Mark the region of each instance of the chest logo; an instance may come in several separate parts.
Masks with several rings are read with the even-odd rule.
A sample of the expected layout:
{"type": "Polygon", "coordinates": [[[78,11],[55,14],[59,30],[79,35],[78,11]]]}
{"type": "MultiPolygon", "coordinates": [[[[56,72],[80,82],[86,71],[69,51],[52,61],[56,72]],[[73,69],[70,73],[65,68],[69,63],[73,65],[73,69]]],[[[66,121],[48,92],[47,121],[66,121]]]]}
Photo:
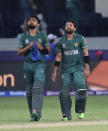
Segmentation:
{"type": "Polygon", "coordinates": [[[75,43],[74,46],[77,47],[78,47],[78,43],[75,43]]]}
{"type": "Polygon", "coordinates": [[[42,42],[43,41],[39,38],[38,40],[40,44],[42,42]]]}
{"type": "Polygon", "coordinates": [[[64,42],[62,46],[64,49],[66,46],[64,42]]]}
{"type": "Polygon", "coordinates": [[[28,78],[27,77],[24,73],[24,79],[28,78]]]}
{"type": "Polygon", "coordinates": [[[26,39],[25,42],[27,44],[29,44],[29,39],[26,39]]]}

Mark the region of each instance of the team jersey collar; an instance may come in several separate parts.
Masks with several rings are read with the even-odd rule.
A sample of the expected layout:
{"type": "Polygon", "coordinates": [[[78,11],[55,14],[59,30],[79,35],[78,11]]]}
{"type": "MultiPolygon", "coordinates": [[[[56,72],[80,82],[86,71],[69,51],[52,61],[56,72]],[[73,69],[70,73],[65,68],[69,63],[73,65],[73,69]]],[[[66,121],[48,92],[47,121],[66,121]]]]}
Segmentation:
{"type": "Polygon", "coordinates": [[[65,39],[67,40],[71,40],[76,37],[76,33],[74,33],[74,35],[72,39],[67,39],[67,36],[65,34],[65,39]]]}
{"type": "MultiPolygon", "coordinates": [[[[39,30],[38,29],[35,36],[32,36],[34,37],[39,34],[39,30]]],[[[29,31],[26,32],[27,36],[30,36],[29,31]]]]}

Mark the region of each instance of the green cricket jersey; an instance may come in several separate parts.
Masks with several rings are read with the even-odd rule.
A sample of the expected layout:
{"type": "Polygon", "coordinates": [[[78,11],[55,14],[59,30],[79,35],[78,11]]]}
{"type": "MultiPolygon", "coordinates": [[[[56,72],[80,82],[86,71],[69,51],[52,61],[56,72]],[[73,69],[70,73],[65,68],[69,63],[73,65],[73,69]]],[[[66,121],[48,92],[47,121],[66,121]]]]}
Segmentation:
{"type": "Polygon", "coordinates": [[[76,71],[82,68],[83,68],[83,64],[82,53],[83,49],[87,48],[86,40],[85,40],[84,36],[83,36],[79,34],[75,33],[74,38],[73,36],[72,40],[67,40],[66,36],[62,37],[59,41],[57,45],[57,52],[61,52],[62,54],[62,72],[66,72],[69,73],[67,72],[71,73],[76,71]]]}
{"type": "MultiPolygon", "coordinates": [[[[47,46],[48,46],[48,42],[46,36],[42,33],[39,31],[36,32],[38,33],[34,36],[30,36],[29,32],[27,32],[29,31],[25,32],[19,35],[18,38],[18,48],[22,48],[26,47],[29,43],[33,41],[36,42],[38,41],[40,45],[44,47],[47,46]]],[[[24,61],[30,62],[34,62],[30,59],[30,54],[31,50],[27,51],[24,55],[24,61]]],[[[41,61],[40,59],[41,62],[44,61],[44,58],[42,54],[41,55],[41,61]]]]}

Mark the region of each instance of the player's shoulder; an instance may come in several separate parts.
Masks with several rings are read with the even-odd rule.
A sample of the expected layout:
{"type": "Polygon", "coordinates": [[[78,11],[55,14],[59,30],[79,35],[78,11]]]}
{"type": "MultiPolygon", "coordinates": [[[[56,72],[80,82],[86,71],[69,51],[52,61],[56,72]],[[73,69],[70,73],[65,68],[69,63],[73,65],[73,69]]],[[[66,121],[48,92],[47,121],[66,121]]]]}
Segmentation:
{"type": "Polygon", "coordinates": [[[65,41],[66,37],[67,36],[64,36],[59,38],[59,43],[61,43],[65,41]]]}
{"type": "Polygon", "coordinates": [[[37,34],[39,38],[43,40],[47,40],[47,35],[46,34],[39,31],[38,30],[37,34]]]}
{"type": "Polygon", "coordinates": [[[17,38],[20,39],[25,37],[25,33],[21,33],[17,35],[17,38]]]}
{"type": "Polygon", "coordinates": [[[29,34],[27,30],[26,32],[24,32],[18,35],[21,37],[27,37],[29,34]]]}
{"type": "Polygon", "coordinates": [[[81,39],[85,39],[85,38],[82,34],[76,33],[75,32],[75,37],[78,39],[83,40],[81,39]]]}
{"type": "Polygon", "coordinates": [[[41,31],[38,30],[37,32],[37,36],[38,35],[42,37],[46,37],[46,34],[41,32],[41,31]]]}
{"type": "Polygon", "coordinates": [[[78,38],[83,38],[85,37],[81,34],[77,33],[75,33],[75,37],[78,38]]]}

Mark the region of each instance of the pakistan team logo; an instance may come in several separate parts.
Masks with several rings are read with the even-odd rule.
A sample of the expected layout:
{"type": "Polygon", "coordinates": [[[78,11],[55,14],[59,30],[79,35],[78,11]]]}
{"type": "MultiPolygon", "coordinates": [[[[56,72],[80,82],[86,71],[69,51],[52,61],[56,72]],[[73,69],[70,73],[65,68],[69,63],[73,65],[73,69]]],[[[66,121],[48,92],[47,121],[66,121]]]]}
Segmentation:
{"type": "Polygon", "coordinates": [[[66,46],[64,42],[62,46],[63,46],[64,49],[66,46]]]}
{"type": "Polygon", "coordinates": [[[25,41],[26,45],[29,44],[29,39],[26,39],[25,41]]]}
{"type": "Polygon", "coordinates": [[[27,77],[24,73],[24,79],[28,78],[27,77]]]}
{"type": "Polygon", "coordinates": [[[38,40],[40,44],[42,42],[43,41],[39,38],[38,40]]]}
{"type": "Polygon", "coordinates": [[[74,46],[77,47],[78,47],[78,43],[75,43],[74,46]]]}

